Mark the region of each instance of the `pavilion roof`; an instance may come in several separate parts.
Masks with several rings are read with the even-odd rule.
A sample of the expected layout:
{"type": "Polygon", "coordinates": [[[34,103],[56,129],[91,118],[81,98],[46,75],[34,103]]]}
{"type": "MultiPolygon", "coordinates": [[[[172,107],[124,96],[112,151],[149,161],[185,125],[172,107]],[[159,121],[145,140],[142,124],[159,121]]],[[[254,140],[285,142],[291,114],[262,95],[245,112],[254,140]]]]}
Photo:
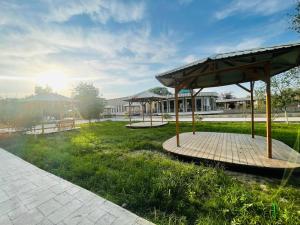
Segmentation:
{"type": "Polygon", "coordinates": [[[270,76],[278,74],[300,65],[300,43],[295,43],[293,44],[289,44],[277,46],[251,49],[220,54],[213,55],[207,58],[202,59],[178,68],[157,75],[156,77],[163,85],[174,88],[177,84],[182,88],[188,88],[192,89],[201,88],[221,86],[246,82],[260,80],[264,80],[265,76],[265,66],[269,64],[270,76]]]}
{"type": "Polygon", "coordinates": [[[164,98],[166,97],[154,93],[148,90],[146,91],[144,91],[129,97],[123,101],[137,102],[141,102],[156,101],[160,101],[167,98],[164,98]]]}
{"type": "Polygon", "coordinates": [[[54,93],[50,93],[46,94],[41,94],[30,96],[24,99],[24,102],[57,102],[55,103],[61,102],[65,102],[69,103],[73,101],[71,98],[61,95],[54,93]]]}

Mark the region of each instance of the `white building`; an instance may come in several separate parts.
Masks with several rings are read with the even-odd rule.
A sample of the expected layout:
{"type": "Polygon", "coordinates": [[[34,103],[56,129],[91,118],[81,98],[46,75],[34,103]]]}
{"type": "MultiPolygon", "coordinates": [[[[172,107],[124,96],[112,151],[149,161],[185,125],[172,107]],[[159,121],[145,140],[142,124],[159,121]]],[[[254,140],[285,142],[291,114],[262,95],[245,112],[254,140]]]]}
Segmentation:
{"type": "MultiPolygon", "coordinates": [[[[216,103],[216,99],[218,98],[218,94],[215,92],[200,92],[195,98],[195,112],[206,112],[213,111],[217,110],[216,103]]],[[[131,98],[130,97],[125,97],[106,100],[106,104],[104,112],[105,115],[121,115],[128,114],[129,110],[128,109],[129,105],[126,99],[131,98]]],[[[161,102],[153,102],[152,107],[152,112],[155,114],[160,114],[161,112],[170,114],[174,114],[175,110],[175,98],[173,94],[171,95],[163,96],[166,98],[161,102]],[[161,109],[163,104],[163,110],[161,109]]],[[[187,91],[182,91],[179,95],[179,111],[181,114],[188,113],[192,111],[192,102],[190,93],[187,91]]],[[[132,103],[131,108],[131,113],[134,115],[140,115],[142,111],[143,106],[139,103],[132,103]]],[[[149,115],[150,109],[150,105],[146,104],[144,108],[144,113],[149,115]]]]}

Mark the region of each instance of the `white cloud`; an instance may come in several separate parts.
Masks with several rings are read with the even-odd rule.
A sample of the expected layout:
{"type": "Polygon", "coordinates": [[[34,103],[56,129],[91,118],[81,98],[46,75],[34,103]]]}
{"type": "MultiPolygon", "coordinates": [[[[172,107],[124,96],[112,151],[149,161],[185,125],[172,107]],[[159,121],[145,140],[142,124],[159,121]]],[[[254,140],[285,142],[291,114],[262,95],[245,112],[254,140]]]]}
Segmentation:
{"type": "Polygon", "coordinates": [[[183,60],[183,63],[187,64],[195,61],[198,59],[195,55],[190,55],[186,56],[183,60]]]}
{"type": "Polygon", "coordinates": [[[215,54],[222,53],[248,49],[261,47],[262,45],[265,41],[263,38],[248,38],[250,39],[246,39],[242,40],[239,42],[227,44],[220,44],[213,46],[210,47],[209,51],[211,51],[213,53],[217,53],[215,54]]]}
{"type": "Polygon", "coordinates": [[[82,0],[60,1],[55,0],[49,2],[49,13],[45,17],[46,21],[64,22],[69,20],[73,16],[86,14],[93,20],[98,22],[105,23],[111,19],[117,22],[121,23],[132,22],[141,20],[144,16],[145,8],[145,4],[142,2],[122,1],[112,0],[82,0]]]}
{"type": "Polygon", "coordinates": [[[253,0],[249,1],[245,0],[234,0],[225,8],[215,13],[215,17],[220,20],[233,15],[241,13],[252,14],[270,15],[279,11],[285,10],[295,4],[295,0],[285,0],[284,2],[281,0],[253,0]]]}
{"type": "MultiPolygon", "coordinates": [[[[46,70],[50,70],[54,68],[64,71],[73,84],[83,80],[94,81],[105,94],[109,91],[116,90],[118,86],[149,83],[150,78],[154,83],[153,64],[160,68],[172,60],[177,51],[176,44],[176,37],[170,32],[153,35],[150,24],[140,23],[118,31],[112,30],[102,26],[85,27],[81,26],[68,26],[50,22],[50,15],[60,21],[68,20],[71,16],[83,12],[74,8],[69,8],[70,12],[67,17],[59,17],[65,9],[58,14],[42,14],[45,10],[27,12],[22,6],[16,6],[9,2],[4,5],[2,1],[1,6],[6,6],[0,10],[0,17],[4,14],[5,21],[0,27],[3,31],[0,35],[0,82],[0,90],[8,83],[8,76],[15,82],[27,80],[26,94],[28,93],[28,84],[33,90],[34,78],[46,70]],[[45,21],[45,15],[49,16],[45,21]],[[23,12],[29,13],[26,16],[23,12]]],[[[131,12],[130,16],[126,14],[126,5],[118,5],[112,2],[110,8],[112,15],[118,11],[120,15],[113,16],[114,20],[127,21],[140,18],[139,6],[129,5],[131,12]]],[[[90,8],[83,1],[77,3],[88,12],[90,8]]],[[[54,2],[45,0],[49,4],[54,2]]]]}

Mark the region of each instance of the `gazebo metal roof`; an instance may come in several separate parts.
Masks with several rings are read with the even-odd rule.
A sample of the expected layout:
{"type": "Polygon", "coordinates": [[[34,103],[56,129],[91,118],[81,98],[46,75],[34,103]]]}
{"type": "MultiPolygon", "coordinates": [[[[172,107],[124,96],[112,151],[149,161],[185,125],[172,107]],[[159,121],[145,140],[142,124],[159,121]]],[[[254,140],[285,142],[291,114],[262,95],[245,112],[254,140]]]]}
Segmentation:
{"type": "Polygon", "coordinates": [[[166,99],[164,96],[158,95],[148,90],[147,91],[141,92],[135,95],[131,96],[127,99],[123,100],[125,101],[132,102],[141,102],[156,101],[160,101],[166,99]]]}
{"type": "MultiPolygon", "coordinates": [[[[253,95],[254,81],[261,80],[266,83],[266,126],[267,152],[268,158],[272,158],[272,145],[271,122],[271,77],[291,69],[300,65],[300,43],[289,44],[263,48],[259,48],[220,54],[215,55],[166,72],[155,76],[164,86],[175,88],[175,101],[176,123],[176,137],[177,147],[180,147],[179,128],[179,107],[178,94],[181,89],[199,89],[196,94],[204,88],[221,86],[235,84],[250,93],[251,111],[251,130],[252,138],[254,138],[254,100],[253,95]],[[248,89],[239,83],[250,82],[250,88],[248,89]]],[[[195,117],[194,119],[195,104],[194,99],[192,101],[192,114],[193,136],[195,133],[195,117]]],[[[196,96],[191,92],[192,98],[196,96]]]]}
{"type": "Polygon", "coordinates": [[[181,88],[188,88],[192,89],[201,88],[221,86],[265,79],[264,68],[265,64],[268,62],[270,66],[270,77],[286,71],[292,68],[300,65],[300,43],[295,43],[293,44],[289,44],[277,46],[245,50],[213,55],[207,58],[202,59],[181,67],[157,75],[156,78],[165,86],[174,88],[178,83],[182,84],[181,88]]]}

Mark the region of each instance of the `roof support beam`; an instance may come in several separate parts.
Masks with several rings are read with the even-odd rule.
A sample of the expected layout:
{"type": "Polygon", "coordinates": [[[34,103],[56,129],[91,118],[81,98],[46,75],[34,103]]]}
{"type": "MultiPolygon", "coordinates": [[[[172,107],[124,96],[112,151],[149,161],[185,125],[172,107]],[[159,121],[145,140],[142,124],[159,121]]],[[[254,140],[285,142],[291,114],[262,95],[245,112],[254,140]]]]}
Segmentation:
{"type": "Polygon", "coordinates": [[[195,98],[203,89],[204,88],[200,88],[194,95],[195,98]]]}
{"type": "Polygon", "coordinates": [[[238,83],[236,85],[246,91],[250,93],[252,93],[250,92],[252,91],[238,83]]]}
{"type": "Polygon", "coordinates": [[[265,63],[269,62],[267,61],[260,61],[262,62],[257,62],[251,63],[244,65],[238,66],[222,69],[216,69],[211,71],[205,72],[198,74],[190,74],[189,76],[185,76],[183,80],[181,81],[186,81],[184,80],[188,79],[192,77],[195,77],[207,75],[217,73],[227,72],[239,70],[252,68],[255,67],[263,67],[265,63]]]}

